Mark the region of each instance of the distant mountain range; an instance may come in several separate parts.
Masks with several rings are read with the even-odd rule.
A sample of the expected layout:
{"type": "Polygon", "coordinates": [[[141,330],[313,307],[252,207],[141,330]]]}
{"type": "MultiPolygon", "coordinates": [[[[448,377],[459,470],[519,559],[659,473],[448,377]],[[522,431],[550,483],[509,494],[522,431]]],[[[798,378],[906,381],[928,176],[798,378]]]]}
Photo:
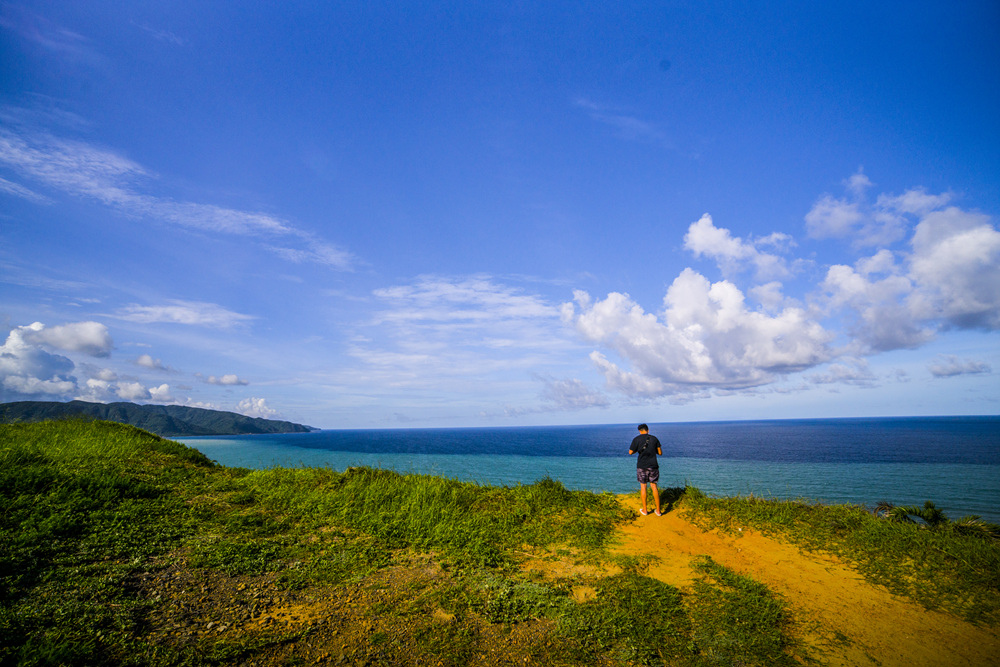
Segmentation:
{"type": "Polygon", "coordinates": [[[81,416],[96,419],[130,424],[162,436],[193,436],[309,432],[316,429],[287,421],[254,418],[230,412],[171,405],[142,405],[126,402],[120,402],[105,404],[80,401],[59,402],[22,401],[0,404],[0,422],[6,423],[23,422],[33,422],[81,416]]]}

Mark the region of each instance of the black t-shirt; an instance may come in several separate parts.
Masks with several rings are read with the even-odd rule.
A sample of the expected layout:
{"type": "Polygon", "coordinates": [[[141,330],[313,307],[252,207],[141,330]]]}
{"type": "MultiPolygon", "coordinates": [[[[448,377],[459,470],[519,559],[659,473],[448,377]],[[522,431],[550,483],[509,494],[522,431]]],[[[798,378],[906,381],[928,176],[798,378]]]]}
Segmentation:
{"type": "Polygon", "coordinates": [[[660,448],[660,443],[656,437],[651,434],[640,434],[634,438],[630,446],[630,452],[639,452],[637,462],[637,468],[658,468],[658,464],[656,456],[657,449],[660,448]]]}

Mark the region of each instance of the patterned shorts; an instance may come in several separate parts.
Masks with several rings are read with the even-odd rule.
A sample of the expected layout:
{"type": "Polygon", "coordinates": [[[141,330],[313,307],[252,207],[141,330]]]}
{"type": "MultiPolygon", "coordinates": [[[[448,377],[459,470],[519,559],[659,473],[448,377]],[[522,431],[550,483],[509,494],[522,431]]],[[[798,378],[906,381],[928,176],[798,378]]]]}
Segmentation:
{"type": "Polygon", "coordinates": [[[637,479],[640,484],[657,483],[659,478],[659,468],[637,468],[637,479]]]}

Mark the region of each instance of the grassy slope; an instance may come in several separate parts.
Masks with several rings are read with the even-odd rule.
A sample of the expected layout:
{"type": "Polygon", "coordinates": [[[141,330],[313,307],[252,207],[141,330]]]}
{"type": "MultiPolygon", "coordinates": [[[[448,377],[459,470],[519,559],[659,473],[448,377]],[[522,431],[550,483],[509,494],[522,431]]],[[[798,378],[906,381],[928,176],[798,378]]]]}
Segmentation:
{"type": "Polygon", "coordinates": [[[997,526],[974,521],[942,521],[937,527],[929,527],[918,519],[913,522],[895,522],[875,517],[863,507],[852,505],[824,505],[795,501],[776,501],[757,497],[709,498],[694,489],[688,489],[681,504],[701,526],[728,530],[737,525],[750,526],[808,548],[835,553],[854,565],[870,582],[884,586],[893,592],[914,599],[930,609],[943,609],[974,623],[1000,626],[1000,543],[997,539],[997,526]]]}
{"type": "MultiPolygon", "coordinates": [[[[620,561],[621,573],[531,578],[518,565],[529,554],[573,553],[577,559],[608,562],[606,547],[616,523],[631,518],[613,495],[570,491],[550,480],[509,489],[374,470],[280,469],[253,471],[215,466],[197,451],[122,424],[70,421],[0,427],[0,501],[7,510],[0,522],[0,664],[261,664],[314,662],[351,647],[353,659],[412,664],[431,658],[444,664],[491,663],[490,645],[549,664],[780,664],[792,662],[788,611],[766,588],[709,560],[698,564],[701,581],[684,592],[643,575],[640,563],[620,561]],[[264,582],[301,600],[324,600],[323,614],[340,625],[310,625],[295,635],[240,621],[247,630],[219,635],[176,631],[184,618],[230,610],[207,592],[210,581],[247,594],[264,582]],[[346,604],[388,580],[409,581],[430,562],[436,567],[433,581],[403,591],[392,604],[346,604]],[[597,592],[588,602],[576,603],[570,593],[582,584],[597,592]],[[200,582],[186,598],[173,582],[183,579],[200,582]],[[432,623],[432,612],[450,620],[432,623]]],[[[994,604],[976,603],[980,618],[995,620],[996,578],[973,582],[994,604]]],[[[691,492],[690,507],[708,520],[725,521],[724,511],[691,492]]],[[[944,570],[946,580],[962,579],[964,570],[944,570]]],[[[967,549],[966,543],[940,542],[950,549],[967,549]]],[[[257,609],[259,590],[247,604],[257,609]]],[[[872,557],[857,556],[864,568],[872,557]]]]}

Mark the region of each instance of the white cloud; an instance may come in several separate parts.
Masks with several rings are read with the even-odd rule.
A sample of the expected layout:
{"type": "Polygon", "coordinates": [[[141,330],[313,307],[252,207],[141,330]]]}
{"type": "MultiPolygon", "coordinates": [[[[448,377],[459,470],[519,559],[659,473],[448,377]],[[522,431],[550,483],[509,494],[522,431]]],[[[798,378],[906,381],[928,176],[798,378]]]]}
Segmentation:
{"type": "Polygon", "coordinates": [[[93,49],[89,39],[61,25],[55,23],[46,17],[13,3],[4,3],[0,8],[0,26],[9,30],[20,38],[41,48],[47,53],[60,58],[65,62],[73,64],[97,65],[103,62],[103,58],[93,49]]]}
{"type": "Polygon", "coordinates": [[[150,306],[131,305],[119,311],[117,317],[129,321],[143,323],[172,323],[203,326],[215,328],[229,328],[238,324],[255,319],[253,316],[237,313],[216,304],[177,300],[169,300],[168,305],[150,306]]]}
{"type": "Polygon", "coordinates": [[[50,205],[52,200],[42,195],[40,195],[25,187],[19,184],[0,178],[0,191],[32,202],[38,204],[50,205]]]}
{"type": "Polygon", "coordinates": [[[56,396],[72,392],[77,384],[71,380],[62,380],[55,378],[48,380],[43,380],[33,377],[11,375],[3,378],[3,386],[5,390],[19,394],[31,395],[44,394],[56,396]]]}
{"type": "Polygon", "coordinates": [[[932,338],[935,331],[913,317],[905,301],[913,292],[914,286],[909,278],[900,274],[895,265],[888,270],[888,274],[880,276],[869,273],[872,260],[861,260],[855,268],[839,265],[830,267],[821,286],[827,296],[827,306],[833,310],[846,309],[854,318],[847,329],[855,341],[855,352],[878,351],[918,347],[932,338]]]}
{"type": "Polygon", "coordinates": [[[116,392],[119,398],[126,401],[144,401],[150,399],[150,392],[140,382],[119,382],[116,388],[116,392]]]}
{"type": "Polygon", "coordinates": [[[910,302],[916,316],[926,319],[940,318],[955,326],[966,328],[1000,329],[1000,233],[990,223],[989,216],[966,212],[954,207],[928,213],[918,224],[912,240],[913,251],[910,269],[911,275],[918,287],[910,302]]]}
{"type": "Polygon", "coordinates": [[[905,192],[901,195],[896,196],[883,194],[878,197],[875,208],[882,210],[894,210],[900,213],[914,215],[925,215],[944,206],[950,202],[953,197],[948,193],[936,195],[928,194],[924,188],[915,188],[905,192]]]}
{"type": "Polygon", "coordinates": [[[805,379],[814,384],[844,384],[865,387],[876,387],[879,381],[869,368],[867,360],[860,358],[846,358],[838,362],[832,363],[823,371],[810,375],[805,379]]]}
{"type": "Polygon", "coordinates": [[[487,277],[479,276],[458,280],[426,276],[419,279],[415,285],[399,286],[375,290],[375,296],[397,306],[393,310],[382,311],[378,317],[377,322],[433,321],[446,322],[480,322],[553,317],[558,316],[558,311],[538,296],[522,294],[518,290],[497,284],[487,277]]]}
{"type": "Polygon", "coordinates": [[[911,242],[912,252],[904,255],[900,264],[889,250],[883,249],[872,256],[860,259],[854,266],[836,265],[830,267],[821,287],[826,297],[824,306],[832,311],[844,309],[855,318],[849,330],[859,345],[877,351],[916,347],[931,339],[941,327],[1000,329],[1000,235],[987,216],[950,207],[943,210],[926,212],[916,226],[911,242]]]}
{"type": "Polygon", "coordinates": [[[152,370],[164,371],[168,370],[162,363],[161,359],[155,359],[148,354],[141,354],[135,361],[136,365],[152,370]]]}
{"type": "Polygon", "coordinates": [[[94,378],[89,378],[82,388],[78,388],[77,399],[92,402],[109,402],[115,400],[117,397],[110,382],[94,378]]]}
{"type": "Polygon", "coordinates": [[[171,393],[169,385],[165,384],[154,387],[150,387],[148,390],[149,394],[151,400],[157,403],[166,404],[174,403],[177,401],[171,393]]]}
{"type": "MultiPolygon", "coordinates": [[[[114,370],[95,366],[90,363],[77,363],[69,357],[49,351],[56,349],[89,356],[104,357],[113,346],[105,325],[94,322],[82,322],[50,327],[36,321],[32,325],[16,327],[10,331],[0,351],[0,400],[13,400],[43,397],[49,400],[69,400],[78,399],[102,402],[120,400],[137,401],[178,402],[167,384],[148,388],[135,378],[121,379],[114,370]]],[[[162,363],[148,355],[141,355],[135,362],[137,367],[152,370],[164,370],[162,363]]]]}
{"type": "MultiPolygon", "coordinates": [[[[746,306],[744,292],[730,279],[712,282],[691,268],[683,269],[668,289],[661,313],[649,313],[627,295],[613,292],[600,301],[576,291],[574,303],[562,304],[563,317],[584,339],[600,346],[589,356],[610,387],[632,398],[670,397],[673,401],[748,389],[769,383],[785,375],[828,364],[824,369],[806,377],[806,385],[874,386],[881,381],[869,369],[863,355],[903,348],[918,348],[946,328],[1000,329],[1000,235],[989,217],[950,206],[951,194],[932,195],[917,187],[896,196],[880,195],[872,205],[866,198],[872,182],[860,171],[845,181],[846,198],[823,197],[806,217],[807,229],[814,238],[851,237],[855,246],[897,241],[912,231],[910,249],[882,247],[853,263],[829,265],[818,287],[802,304],[784,295],[782,282],[774,281],[748,286],[747,291],[761,306],[756,310],[746,306]],[[845,340],[833,348],[837,330],[845,340]]],[[[724,276],[733,277],[752,267],[758,280],[797,264],[760,250],[770,245],[784,251],[795,244],[786,235],[772,235],[753,240],[742,239],[715,225],[708,214],[689,226],[683,243],[695,256],[713,258],[724,276]]],[[[954,372],[989,372],[980,362],[935,363],[932,372],[942,377],[954,372]]]]}
{"type": "Polygon", "coordinates": [[[275,418],[279,415],[278,411],[271,408],[266,404],[266,399],[262,398],[251,397],[241,400],[237,407],[237,411],[245,416],[269,419],[275,418]]]}
{"type": "Polygon", "coordinates": [[[791,274],[783,257],[758,250],[757,245],[780,247],[788,246],[792,240],[787,235],[778,233],[772,234],[753,243],[732,236],[728,229],[716,227],[710,215],[706,213],[697,221],[691,224],[684,238],[684,246],[697,257],[706,256],[715,260],[723,274],[728,276],[740,272],[747,266],[754,266],[757,276],[763,279],[785,277],[791,274]]]}
{"type": "Polygon", "coordinates": [[[134,24],[154,38],[159,41],[182,47],[187,43],[185,39],[168,30],[156,28],[154,28],[146,24],[134,24]]]}
{"type": "Polygon", "coordinates": [[[311,234],[274,215],[222,207],[211,204],[178,201],[144,192],[142,185],[151,176],[141,165],[116,153],[81,142],[62,139],[47,134],[23,130],[19,132],[11,130],[0,130],[0,160],[26,176],[68,194],[92,199],[112,208],[125,216],[155,220],[165,223],[223,234],[250,236],[262,239],[267,247],[289,260],[298,262],[311,261],[342,270],[350,270],[355,262],[350,253],[311,234]],[[282,247],[277,241],[291,243],[296,247],[282,247]]]}
{"type": "Polygon", "coordinates": [[[843,199],[836,199],[829,195],[824,195],[805,216],[808,234],[815,239],[838,238],[843,238],[854,232],[856,228],[864,219],[857,202],[849,202],[843,199]]]}
{"type": "Polygon", "coordinates": [[[240,379],[236,374],[227,374],[220,377],[213,376],[209,376],[206,381],[208,384],[228,386],[244,386],[250,384],[246,381],[240,379]]]}
{"type": "Polygon", "coordinates": [[[936,377],[950,377],[969,374],[988,374],[992,372],[991,366],[986,362],[968,359],[960,360],[956,355],[942,355],[933,362],[928,368],[932,375],[936,377]]]}
{"type": "Polygon", "coordinates": [[[541,378],[545,384],[541,399],[553,410],[573,411],[608,407],[611,403],[605,394],[589,387],[578,379],[567,379],[559,380],[552,378],[541,378]]]}
{"type": "MultiPolygon", "coordinates": [[[[89,345],[87,334],[81,338],[70,335],[76,330],[71,324],[59,329],[51,336],[44,335],[47,331],[42,323],[37,322],[28,326],[16,327],[10,331],[6,340],[0,348],[0,384],[3,388],[4,398],[44,395],[55,398],[70,394],[76,390],[77,380],[72,374],[75,368],[74,362],[67,357],[47,351],[44,347],[56,347],[64,345],[70,348],[82,347],[85,351],[94,352],[101,351],[89,345]]],[[[83,326],[82,331],[86,332],[90,329],[83,326]]]]}
{"type": "Polygon", "coordinates": [[[584,338],[612,350],[631,366],[632,371],[624,370],[597,350],[590,357],[604,375],[609,386],[630,395],[651,397],[698,392],[705,388],[742,388],[756,386],[772,381],[775,376],[807,368],[828,360],[831,354],[827,346],[832,336],[801,309],[789,306],[773,316],[747,308],[741,291],[732,282],[722,281],[713,284],[692,269],[684,269],[668,289],[661,318],[646,312],[626,294],[612,293],[602,301],[592,302],[588,294],[576,292],[578,311],[571,303],[564,306],[564,315],[584,338]]]}
{"type": "Polygon", "coordinates": [[[655,125],[628,113],[623,110],[595,103],[586,99],[580,98],[574,102],[576,106],[587,110],[591,118],[596,121],[614,128],[620,138],[630,141],[650,141],[667,145],[667,135],[655,125]]]}
{"type": "Polygon", "coordinates": [[[36,323],[27,328],[22,328],[25,340],[34,344],[38,344],[65,351],[79,352],[96,357],[107,357],[113,348],[113,341],[106,326],[96,322],[88,321],[46,328],[40,323],[36,323]]]}
{"type": "Polygon", "coordinates": [[[846,197],[838,198],[828,194],[822,196],[805,216],[806,228],[810,237],[817,239],[850,239],[856,247],[868,247],[891,244],[904,239],[912,223],[911,217],[926,214],[945,205],[953,197],[949,194],[931,195],[921,188],[915,188],[898,195],[879,195],[874,204],[869,203],[865,193],[874,184],[860,171],[845,181],[846,197]]]}
{"type": "Polygon", "coordinates": [[[108,382],[114,381],[118,379],[117,373],[110,369],[102,368],[100,369],[95,369],[91,374],[93,379],[108,382]]]}

